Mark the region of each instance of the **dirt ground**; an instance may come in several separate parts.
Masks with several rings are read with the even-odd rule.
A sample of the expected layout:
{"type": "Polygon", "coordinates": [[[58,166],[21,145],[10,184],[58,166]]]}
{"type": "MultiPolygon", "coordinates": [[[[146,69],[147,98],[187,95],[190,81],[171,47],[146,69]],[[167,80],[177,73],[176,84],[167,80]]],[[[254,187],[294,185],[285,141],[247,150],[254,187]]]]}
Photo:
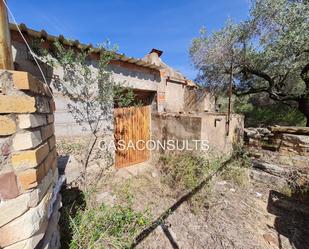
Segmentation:
{"type": "Polygon", "coordinates": [[[153,225],[140,235],[136,248],[141,249],[155,249],[181,248],[188,249],[199,248],[220,249],[224,248],[251,249],[255,248],[264,249],[272,248],[287,249],[309,249],[309,216],[299,212],[293,206],[296,202],[291,201],[289,197],[282,195],[270,186],[254,182],[248,178],[247,182],[241,186],[229,181],[224,181],[220,176],[216,176],[209,184],[203,187],[189,199],[181,198],[185,193],[178,193],[163,182],[159,172],[154,166],[148,165],[138,172],[136,168],[118,171],[115,176],[100,184],[100,191],[96,194],[109,202],[121,202],[123,190],[129,191],[133,195],[134,207],[138,210],[149,210],[154,221],[153,225]],[[160,219],[161,214],[165,214],[165,219],[160,219]],[[113,196],[108,201],[105,196],[113,196]],[[286,205],[280,205],[281,201],[286,205]]]}

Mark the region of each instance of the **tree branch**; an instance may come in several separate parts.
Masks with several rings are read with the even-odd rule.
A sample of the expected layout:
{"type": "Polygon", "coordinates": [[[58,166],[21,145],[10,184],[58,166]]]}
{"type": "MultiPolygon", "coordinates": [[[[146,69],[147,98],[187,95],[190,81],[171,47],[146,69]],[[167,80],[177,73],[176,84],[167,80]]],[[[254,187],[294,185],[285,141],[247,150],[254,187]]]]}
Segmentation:
{"type": "Polygon", "coordinates": [[[302,79],[305,83],[307,87],[307,90],[309,90],[309,63],[307,63],[302,70],[300,74],[300,75],[302,79]]]}

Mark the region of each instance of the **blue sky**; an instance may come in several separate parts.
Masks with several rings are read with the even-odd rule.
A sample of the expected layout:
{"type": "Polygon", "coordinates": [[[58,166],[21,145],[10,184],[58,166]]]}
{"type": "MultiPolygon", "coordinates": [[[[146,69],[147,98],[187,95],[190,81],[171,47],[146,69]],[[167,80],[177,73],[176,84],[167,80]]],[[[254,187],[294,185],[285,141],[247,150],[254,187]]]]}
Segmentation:
{"type": "Polygon", "coordinates": [[[166,63],[182,72],[190,78],[194,80],[195,73],[191,64],[188,51],[192,39],[198,35],[201,27],[205,26],[208,31],[216,30],[223,26],[227,18],[231,18],[235,21],[243,20],[248,16],[249,0],[125,0],[51,0],[47,1],[29,0],[8,0],[9,5],[18,23],[25,23],[27,27],[39,30],[43,29],[54,35],[63,34],[66,38],[77,39],[84,43],[91,43],[95,45],[108,39],[119,47],[119,52],[134,57],[141,58],[153,48],[165,51],[162,57],[166,63]]]}

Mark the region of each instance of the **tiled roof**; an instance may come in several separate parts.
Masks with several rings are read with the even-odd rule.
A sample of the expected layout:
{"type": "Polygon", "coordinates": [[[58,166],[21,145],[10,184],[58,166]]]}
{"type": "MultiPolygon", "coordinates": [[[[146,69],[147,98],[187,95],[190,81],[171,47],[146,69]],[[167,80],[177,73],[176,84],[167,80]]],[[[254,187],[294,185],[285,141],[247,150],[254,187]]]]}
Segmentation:
{"type": "MultiPolygon", "coordinates": [[[[45,30],[37,31],[29,28],[24,24],[20,24],[19,27],[22,32],[32,37],[45,39],[46,40],[51,42],[55,42],[58,41],[65,45],[69,46],[73,46],[78,48],[82,50],[85,49],[91,49],[95,53],[100,53],[101,49],[93,46],[92,44],[83,44],[78,41],[80,40],[73,40],[67,39],[62,35],[56,36],[48,34],[45,30]]],[[[121,61],[126,62],[137,65],[143,67],[159,70],[161,69],[161,66],[158,66],[145,61],[144,60],[131,57],[128,57],[123,54],[117,54],[116,59],[121,61]]],[[[17,31],[19,31],[18,30],[15,24],[10,24],[10,30],[17,31]]]]}

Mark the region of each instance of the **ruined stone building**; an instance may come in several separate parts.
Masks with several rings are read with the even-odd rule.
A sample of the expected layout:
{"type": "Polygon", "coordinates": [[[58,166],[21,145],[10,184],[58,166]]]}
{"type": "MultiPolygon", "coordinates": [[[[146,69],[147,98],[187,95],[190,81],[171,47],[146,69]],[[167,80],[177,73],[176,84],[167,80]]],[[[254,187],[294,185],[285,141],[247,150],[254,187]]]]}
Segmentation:
{"type": "MultiPolygon", "coordinates": [[[[149,137],[161,139],[168,138],[189,139],[207,139],[212,145],[212,150],[229,151],[233,143],[238,136],[242,134],[243,120],[241,116],[234,114],[231,117],[227,133],[227,115],[223,113],[215,113],[215,106],[214,97],[204,89],[200,89],[194,82],[188,79],[181,73],[164,63],[161,58],[163,52],[157,49],[153,49],[141,59],[119,55],[110,63],[113,78],[115,82],[119,82],[133,89],[136,99],[140,99],[150,107],[149,122],[145,137],[149,137]],[[166,134],[162,136],[164,130],[166,134]],[[166,122],[168,116],[168,122],[166,122]]],[[[70,113],[68,113],[66,97],[54,89],[54,95],[56,104],[55,121],[55,134],[58,136],[80,136],[89,132],[86,127],[78,125],[70,113]]],[[[20,35],[17,30],[16,26],[10,25],[15,70],[26,71],[41,79],[41,75],[20,35]]],[[[19,27],[30,44],[36,39],[42,40],[45,46],[54,42],[58,41],[65,45],[79,49],[83,49],[91,47],[91,45],[84,45],[76,41],[71,41],[67,40],[62,36],[53,36],[43,31],[36,31],[28,28],[22,24],[19,27]]],[[[43,65],[45,76],[52,87],[54,80],[62,77],[63,73],[60,68],[51,68],[43,65]]],[[[100,49],[94,48],[91,57],[91,64],[95,65],[98,60],[100,49]]],[[[117,131],[117,123],[115,123],[115,131],[117,131]]],[[[134,129],[138,130],[136,123],[134,129]]]]}

